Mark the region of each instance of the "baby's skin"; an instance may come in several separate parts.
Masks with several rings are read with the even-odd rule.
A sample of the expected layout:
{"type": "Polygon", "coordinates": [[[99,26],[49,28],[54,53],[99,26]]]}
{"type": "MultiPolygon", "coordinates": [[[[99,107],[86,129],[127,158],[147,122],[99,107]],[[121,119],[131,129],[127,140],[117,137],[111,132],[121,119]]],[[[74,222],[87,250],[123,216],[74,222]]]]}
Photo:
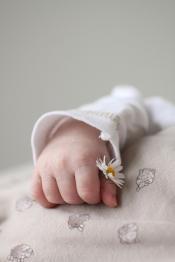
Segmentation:
{"type": "Polygon", "coordinates": [[[49,208],[62,204],[83,204],[81,203],[96,204],[101,202],[110,207],[116,207],[118,203],[117,198],[117,187],[110,179],[106,179],[99,171],[96,165],[96,158],[103,158],[104,154],[107,160],[110,160],[107,143],[99,138],[100,131],[99,130],[80,121],[70,118],[64,122],[52,138],[47,144],[37,160],[34,171],[32,181],[32,193],[34,198],[44,207],[49,208]]]}

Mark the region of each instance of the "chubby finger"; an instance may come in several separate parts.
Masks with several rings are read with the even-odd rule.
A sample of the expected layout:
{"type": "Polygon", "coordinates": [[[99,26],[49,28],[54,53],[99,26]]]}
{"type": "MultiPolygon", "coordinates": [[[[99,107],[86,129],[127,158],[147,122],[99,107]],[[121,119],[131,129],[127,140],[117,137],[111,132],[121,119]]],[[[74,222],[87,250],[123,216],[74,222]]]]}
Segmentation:
{"type": "Polygon", "coordinates": [[[100,202],[100,182],[98,174],[98,169],[93,162],[90,166],[90,164],[83,165],[79,167],[75,170],[75,177],[77,189],[77,191],[79,195],[86,203],[91,204],[96,204],[100,202]]]}
{"type": "Polygon", "coordinates": [[[50,175],[48,176],[44,176],[42,177],[42,181],[43,191],[46,198],[49,203],[58,204],[64,204],[65,202],[62,197],[60,193],[58,188],[56,179],[52,176],[50,175]]]}
{"type": "Polygon", "coordinates": [[[59,177],[58,175],[55,177],[57,182],[57,184],[59,188],[60,193],[64,201],[69,204],[80,204],[84,202],[80,197],[77,192],[76,186],[75,179],[74,175],[66,172],[67,171],[64,171],[60,172],[59,177]]]}
{"type": "Polygon", "coordinates": [[[36,171],[33,176],[32,187],[32,195],[36,201],[40,203],[43,207],[50,208],[52,208],[56,206],[57,205],[49,203],[44,194],[42,187],[42,181],[40,176],[36,171]]]}
{"type": "Polygon", "coordinates": [[[101,199],[104,204],[110,207],[117,207],[118,203],[117,194],[117,186],[109,179],[107,179],[103,176],[100,177],[101,189],[100,188],[101,192],[101,199]]]}

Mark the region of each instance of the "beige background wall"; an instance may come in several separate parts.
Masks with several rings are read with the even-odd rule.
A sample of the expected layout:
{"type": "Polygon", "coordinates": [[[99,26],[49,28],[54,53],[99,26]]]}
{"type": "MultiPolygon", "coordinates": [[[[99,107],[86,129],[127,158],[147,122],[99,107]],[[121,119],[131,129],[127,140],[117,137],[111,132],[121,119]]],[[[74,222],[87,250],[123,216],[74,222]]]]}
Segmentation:
{"type": "Polygon", "coordinates": [[[28,0],[0,0],[0,117],[1,121],[0,138],[0,169],[2,169],[23,163],[31,160],[30,141],[30,134],[35,120],[44,112],[55,109],[63,109],[74,107],[108,93],[114,85],[123,83],[136,85],[145,95],[153,95],[158,94],[175,101],[175,0],[114,0],[28,0]]]}

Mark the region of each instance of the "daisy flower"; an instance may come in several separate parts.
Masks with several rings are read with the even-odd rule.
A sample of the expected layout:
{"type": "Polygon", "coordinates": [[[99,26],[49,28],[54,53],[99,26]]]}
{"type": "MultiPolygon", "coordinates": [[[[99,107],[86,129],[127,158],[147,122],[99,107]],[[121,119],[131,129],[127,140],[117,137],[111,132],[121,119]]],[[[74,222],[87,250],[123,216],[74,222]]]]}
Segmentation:
{"type": "Polygon", "coordinates": [[[114,159],[114,157],[107,165],[106,162],[105,155],[102,161],[102,159],[97,159],[96,162],[97,167],[101,170],[106,178],[107,180],[108,178],[111,179],[120,189],[123,186],[125,177],[123,173],[120,173],[120,171],[124,168],[119,164],[119,160],[114,159]]]}

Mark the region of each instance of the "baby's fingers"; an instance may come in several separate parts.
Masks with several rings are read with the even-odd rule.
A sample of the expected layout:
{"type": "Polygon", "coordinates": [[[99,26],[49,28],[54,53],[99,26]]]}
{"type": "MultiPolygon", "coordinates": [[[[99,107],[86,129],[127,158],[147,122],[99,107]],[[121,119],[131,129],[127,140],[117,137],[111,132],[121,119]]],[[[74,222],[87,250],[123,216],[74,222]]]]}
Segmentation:
{"type": "Polygon", "coordinates": [[[76,184],[78,193],[81,198],[82,199],[87,203],[92,204],[96,204],[100,202],[100,183],[98,175],[98,170],[94,163],[86,163],[82,165],[81,165],[76,169],[75,174],[76,184]]]}
{"type": "Polygon", "coordinates": [[[104,204],[110,207],[116,207],[118,205],[117,200],[117,186],[109,179],[107,179],[103,176],[102,175],[100,179],[101,181],[101,199],[104,204]]]}
{"type": "Polygon", "coordinates": [[[58,204],[64,204],[65,202],[62,197],[60,193],[58,188],[56,179],[50,175],[46,175],[42,177],[42,183],[43,191],[47,200],[49,203],[58,204]]]}
{"type": "Polygon", "coordinates": [[[37,200],[43,207],[50,208],[55,207],[55,204],[52,204],[48,202],[44,194],[42,187],[42,181],[40,175],[35,171],[33,176],[32,185],[32,194],[35,200],[37,200]]]}
{"type": "Polygon", "coordinates": [[[60,193],[65,202],[69,204],[79,204],[83,203],[82,199],[79,196],[77,192],[76,187],[75,179],[73,175],[74,174],[72,174],[68,172],[62,171],[62,169],[60,169],[55,176],[57,181],[58,186],[59,184],[60,193]]]}

